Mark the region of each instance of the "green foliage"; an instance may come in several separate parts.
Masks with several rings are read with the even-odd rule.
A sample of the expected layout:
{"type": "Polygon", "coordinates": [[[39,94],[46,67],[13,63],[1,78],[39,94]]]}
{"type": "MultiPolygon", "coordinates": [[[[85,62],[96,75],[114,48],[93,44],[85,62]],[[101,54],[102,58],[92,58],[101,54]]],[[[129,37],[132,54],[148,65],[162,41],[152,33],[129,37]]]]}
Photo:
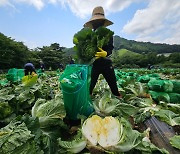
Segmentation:
{"type": "Polygon", "coordinates": [[[5,69],[15,67],[19,68],[23,67],[27,59],[28,49],[22,42],[18,42],[8,37],[7,37],[1,33],[0,34],[0,64],[1,68],[5,69]]]}
{"type": "Polygon", "coordinates": [[[180,149],[180,144],[179,146],[180,140],[180,135],[176,135],[170,138],[170,144],[174,147],[180,149]]]}
{"type": "Polygon", "coordinates": [[[95,54],[97,50],[96,41],[96,37],[94,32],[89,28],[84,28],[82,29],[74,35],[73,42],[75,44],[74,49],[75,50],[78,57],[81,61],[86,62],[90,61],[95,55],[95,54]]]}
{"type": "Polygon", "coordinates": [[[179,52],[175,52],[173,53],[169,56],[169,60],[173,62],[174,63],[180,63],[180,52],[178,53],[179,52]]]}
{"type": "Polygon", "coordinates": [[[59,47],[61,46],[57,43],[54,43],[49,46],[43,46],[42,48],[38,48],[31,50],[26,47],[22,42],[18,42],[0,33],[0,65],[2,69],[17,68],[23,68],[25,63],[30,62],[31,62],[36,66],[34,67],[39,68],[40,66],[40,60],[42,60],[45,64],[46,68],[52,67],[50,68],[55,69],[57,69],[58,68],[60,63],[64,63],[64,61],[67,61],[64,55],[64,47],[59,47]]]}
{"type": "Polygon", "coordinates": [[[39,50],[38,54],[40,58],[44,63],[46,67],[47,68],[51,67],[53,69],[57,69],[59,65],[62,61],[64,52],[63,53],[62,49],[59,44],[55,43],[53,44],[52,44],[49,46],[44,46],[41,48],[39,48],[40,52],[39,50]]]}
{"type": "Polygon", "coordinates": [[[166,57],[163,55],[159,55],[155,52],[141,53],[141,54],[125,49],[121,49],[116,51],[115,50],[113,51],[112,58],[115,67],[125,68],[123,67],[129,68],[133,68],[146,67],[150,64],[151,65],[159,65],[162,67],[175,68],[179,68],[180,66],[180,61],[179,63],[180,56],[179,58],[179,53],[173,53],[168,56],[170,57],[166,57]]]}
{"type": "MultiPolygon", "coordinates": [[[[31,152],[30,151],[30,149],[29,145],[28,147],[25,146],[27,142],[31,142],[30,141],[33,137],[33,136],[26,126],[25,123],[15,122],[11,122],[10,124],[5,127],[0,129],[0,153],[3,154],[7,153],[12,154],[12,153],[17,154],[19,153],[17,152],[16,152],[19,147],[21,147],[21,151],[31,152]]],[[[31,153],[35,153],[34,149],[31,149],[33,152],[31,153]]]]}
{"type": "Polygon", "coordinates": [[[142,53],[154,52],[161,53],[167,53],[180,52],[180,45],[174,45],[162,44],[158,44],[147,42],[138,42],[133,40],[129,40],[122,38],[118,36],[114,36],[114,46],[115,50],[123,49],[123,48],[133,51],[133,52],[142,53]]]}
{"type": "Polygon", "coordinates": [[[35,117],[39,117],[40,127],[42,128],[46,128],[48,126],[53,126],[58,125],[62,123],[63,123],[62,120],[65,116],[66,114],[64,107],[63,100],[59,100],[55,99],[50,101],[46,101],[45,99],[38,99],[32,109],[32,116],[35,117]]]}
{"type": "Polygon", "coordinates": [[[172,126],[180,125],[180,115],[179,114],[175,114],[175,113],[169,110],[165,110],[161,109],[161,110],[155,113],[155,117],[156,116],[162,120],[163,121],[167,123],[172,126]]]}
{"type": "Polygon", "coordinates": [[[91,59],[95,57],[96,52],[98,51],[98,47],[101,48],[109,43],[110,38],[112,37],[114,33],[110,30],[104,27],[99,27],[99,28],[95,30],[97,31],[93,31],[89,28],[84,28],[82,29],[74,35],[73,42],[75,44],[74,49],[76,52],[78,58],[84,63],[87,63],[92,60],[91,59]]]}

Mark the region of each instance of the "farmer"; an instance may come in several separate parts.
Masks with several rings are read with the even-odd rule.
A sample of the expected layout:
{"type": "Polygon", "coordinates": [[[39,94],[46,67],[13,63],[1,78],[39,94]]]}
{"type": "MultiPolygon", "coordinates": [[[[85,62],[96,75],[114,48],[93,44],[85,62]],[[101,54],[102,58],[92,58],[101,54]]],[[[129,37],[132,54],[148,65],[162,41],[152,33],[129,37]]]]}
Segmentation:
{"type": "Polygon", "coordinates": [[[27,87],[33,86],[36,82],[38,78],[38,74],[37,76],[34,65],[31,63],[26,63],[24,67],[25,76],[22,78],[22,82],[24,86],[29,86],[27,87]]]}
{"type": "Polygon", "coordinates": [[[70,55],[70,62],[68,63],[72,64],[75,64],[74,60],[70,55]]]}
{"type": "Polygon", "coordinates": [[[24,67],[25,76],[28,75],[32,75],[32,73],[36,73],[34,65],[31,63],[26,63],[24,67]]]}
{"type": "Polygon", "coordinates": [[[45,69],[45,65],[41,59],[40,64],[40,68],[43,73],[45,69]]]}
{"type": "MultiPolygon", "coordinates": [[[[97,81],[100,74],[102,74],[107,82],[113,94],[118,97],[121,98],[121,96],[119,92],[117,87],[115,74],[114,72],[114,68],[113,68],[111,59],[108,58],[109,55],[112,54],[113,46],[113,37],[112,37],[109,42],[108,45],[104,46],[102,47],[104,48],[99,48],[99,51],[96,52],[96,60],[93,62],[91,74],[90,93],[91,96],[97,81]]],[[[100,6],[93,8],[92,16],[90,20],[84,24],[84,27],[88,27],[94,30],[102,26],[106,27],[113,24],[111,21],[105,18],[104,11],[102,7],[100,6]]]]}

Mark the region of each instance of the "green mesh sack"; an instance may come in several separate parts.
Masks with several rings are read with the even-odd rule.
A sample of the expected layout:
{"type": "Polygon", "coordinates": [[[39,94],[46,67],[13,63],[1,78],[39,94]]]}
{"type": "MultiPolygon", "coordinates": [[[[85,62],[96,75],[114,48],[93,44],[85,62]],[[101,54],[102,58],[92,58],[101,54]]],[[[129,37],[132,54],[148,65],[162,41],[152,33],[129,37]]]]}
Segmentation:
{"type": "Polygon", "coordinates": [[[133,76],[134,74],[134,72],[128,72],[128,76],[133,76]]]}
{"type": "Polygon", "coordinates": [[[159,101],[165,101],[163,102],[169,103],[170,102],[170,98],[168,94],[164,92],[163,92],[149,91],[148,93],[150,94],[153,100],[157,103],[161,102],[159,101]]]}
{"type": "Polygon", "coordinates": [[[41,71],[43,70],[39,69],[37,71],[36,69],[36,74],[37,72],[38,76],[41,76],[45,73],[41,71]]]}
{"type": "Polygon", "coordinates": [[[21,81],[25,74],[24,71],[24,69],[18,69],[17,71],[18,81],[21,81]]]}
{"type": "Polygon", "coordinates": [[[0,80],[0,85],[3,86],[7,85],[8,84],[8,80],[7,79],[4,79],[0,80]]]}
{"type": "Polygon", "coordinates": [[[176,93],[168,93],[168,94],[170,98],[170,103],[180,104],[180,94],[176,93]]]}
{"type": "Polygon", "coordinates": [[[115,75],[116,77],[116,81],[117,81],[121,79],[120,76],[119,77],[116,73],[115,75]]]}
{"type": "Polygon", "coordinates": [[[78,114],[82,114],[88,116],[92,111],[92,106],[90,100],[89,88],[90,80],[89,81],[90,73],[90,67],[87,65],[83,65],[73,64],[71,65],[67,65],[66,68],[62,74],[59,79],[62,92],[63,92],[63,98],[66,111],[67,115],[69,119],[76,120],[78,114]]]}
{"type": "Polygon", "coordinates": [[[134,77],[132,76],[126,76],[125,80],[128,82],[130,82],[134,80],[134,77]]]}
{"type": "Polygon", "coordinates": [[[17,76],[18,69],[14,68],[8,70],[8,74],[6,75],[6,79],[9,81],[14,82],[18,81],[18,74],[17,76]]]}
{"type": "Polygon", "coordinates": [[[147,75],[143,75],[143,76],[138,77],[137,81],[143,83],[148,83],[150,79],[151,78],[147,75]]]}
{"type": "Polygon", "coordinates": [[[148,85],[149,89],[154,91],[163,92],[164,90],[164,81],[162,80],[151,79],[148,83],[148,85]]]}
{"type": "Polygon", "coordinates": [[[172,92],[173,90],[173,83],[169,80],[164,80],[164,84],[163,87],[165,92],[172,92]]]}
{"type": "Polygon", "coordinates": [[[120,72],[117,70],[115,70],[116,81],[117,81],[122,78],[120,77],[122,76],[121,72],[120,72]]]}
{"type": "Polygon", "coordinates": [[[172,80],[173,86],[173,92],[175,93],[179,93],[180,95],[180,81],[174,80],[172,80]]]}
{"type": "Polygon", "coordinates": [[[160,78],[159,74],[155,73],[151,74],[149,74],[149,77],[152,77],[158,79],[160,78]]]}
{"type": "Polygon", "coordinates": [[[134,78],[138,78],[140,76],[136,73],[134,73],[133,76],[134,78]]]}

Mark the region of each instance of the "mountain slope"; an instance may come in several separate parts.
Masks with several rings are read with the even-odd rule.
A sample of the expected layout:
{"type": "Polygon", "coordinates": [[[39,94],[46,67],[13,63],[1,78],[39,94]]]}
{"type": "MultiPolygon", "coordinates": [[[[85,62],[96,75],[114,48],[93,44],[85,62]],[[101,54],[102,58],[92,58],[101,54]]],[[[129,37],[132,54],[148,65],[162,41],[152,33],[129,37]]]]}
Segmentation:
{"type": "Polygon", "coordinates": [[[124,49],[122,48],[138,53],[145,53],[152,52],[163,53],[167,53],[180,52],[180,45],[174,45],[162,44],[158,43],[158,44],[147,42],[139,42],[132,40],[128,40],[120,37],[116,35],[115,37],[114,35],[114,48],[115,50],[124,49]]]}
{"type": "Polygon", "coordinates": [[[130,56],[137,56],[141,54],[130,51],[126,49],[121,49],[117,51],[119,57],[130,56]]]}

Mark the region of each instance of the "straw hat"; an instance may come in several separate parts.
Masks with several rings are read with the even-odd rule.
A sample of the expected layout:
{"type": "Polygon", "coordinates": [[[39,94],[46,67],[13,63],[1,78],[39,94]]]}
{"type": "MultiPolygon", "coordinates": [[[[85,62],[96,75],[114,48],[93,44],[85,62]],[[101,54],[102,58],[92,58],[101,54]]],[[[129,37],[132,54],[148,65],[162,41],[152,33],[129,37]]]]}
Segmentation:
{"type": "Polygon", "coordinates": [[[93,9],[92,16],[90,20],[84,24],[84,27],[88,27],[93,29],[92,22],[95,21],[104,20],[104,26],[106,27],[113,24],[114,23],[109,20],[105,18],[104,11],[103,7],[99,6],[97,7],[96,7],[93,9]]]}

